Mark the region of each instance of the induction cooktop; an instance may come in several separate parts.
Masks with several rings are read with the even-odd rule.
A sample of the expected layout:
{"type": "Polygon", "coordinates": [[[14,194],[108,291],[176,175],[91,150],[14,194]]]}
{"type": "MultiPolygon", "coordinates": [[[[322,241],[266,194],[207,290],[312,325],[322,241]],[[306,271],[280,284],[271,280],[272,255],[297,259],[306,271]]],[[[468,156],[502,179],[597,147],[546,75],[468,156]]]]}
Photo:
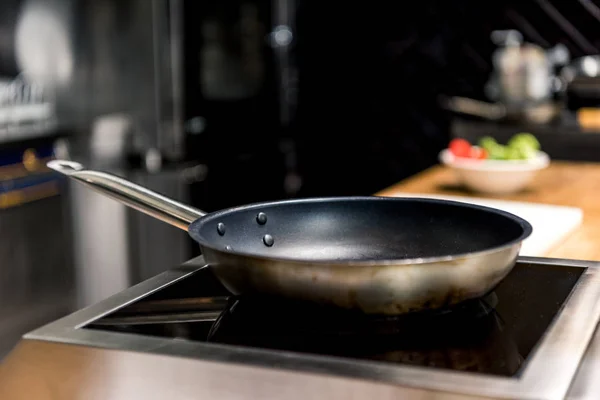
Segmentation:
{"type": "Polygon", "coordinates": [[[274,298],[251,296],[232,296],[216,279],[209,268],[203,268],[187,278],[103,317],[87,326],[86,329],[104,330],[197,341],[366,360],[510,376],[517,374],[560,310],[585,269],[556,265],[539,265],[520,261],[512,271],[494,290],[484,297],[446,309],[410,314],[398,317],[372,316],[274,298]]]}
{"type": "Polygon", "coordinates": [[[441,392],[469,394],[496,398],[549,399],[564,398],[585,358],[600,318],[600,270],[595,262],[527,257],[520,257],[511,273],[495,288],[485,296],[448,308],[409,314],[397,317],[373,316],[278,298],[251,295],[236,296],[227,291],[214,276],[210,268],[200,257],[130,288],[97,304],[56,321],[24,336],[29,339],[180,357],[190,360],[214,361],[261,368],[313,373],[381,381],[390,384],[441,392]]]}

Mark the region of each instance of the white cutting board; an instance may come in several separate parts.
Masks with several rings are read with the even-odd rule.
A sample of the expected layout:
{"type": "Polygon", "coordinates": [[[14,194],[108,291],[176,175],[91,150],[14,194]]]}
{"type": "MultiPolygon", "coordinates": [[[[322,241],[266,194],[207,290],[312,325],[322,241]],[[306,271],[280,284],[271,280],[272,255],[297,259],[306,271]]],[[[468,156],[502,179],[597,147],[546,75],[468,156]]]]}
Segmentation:
{"type": "Polygon", "coordinates": [[[583,212],[580,208],[533,203],[509,201],[455,196],[407,193],[402,193],[393,197],[421,197],[451,200],[491,207],[509,212],[526,220],[532,225],[533,229],[531,236],[524,241],[519,254],[525,256],[545,256],[550,249],[562,241],[576,228],[581,224],[583,217],[583,212]]]}

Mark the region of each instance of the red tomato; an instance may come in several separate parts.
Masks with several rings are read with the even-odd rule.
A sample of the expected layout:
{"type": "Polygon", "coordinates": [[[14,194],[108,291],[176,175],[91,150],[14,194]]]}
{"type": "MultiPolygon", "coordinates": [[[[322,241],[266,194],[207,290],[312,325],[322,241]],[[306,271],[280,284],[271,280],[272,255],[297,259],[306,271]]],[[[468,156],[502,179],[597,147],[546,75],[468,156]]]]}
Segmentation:
{"type": "Polygon", "coordinates": [[[486,159],[488,156],[487,151],[484,149],[479,147],[473,146],[470,150],[469,156],[470,158],[479,159],[486,159]]]}
{"type": "Polygon", "coordinates": [[[467,140],[458,138],[454,138],[449,144],[449,150],[457,157],[470,157],[471,150],[472,146],[467,140]]]}

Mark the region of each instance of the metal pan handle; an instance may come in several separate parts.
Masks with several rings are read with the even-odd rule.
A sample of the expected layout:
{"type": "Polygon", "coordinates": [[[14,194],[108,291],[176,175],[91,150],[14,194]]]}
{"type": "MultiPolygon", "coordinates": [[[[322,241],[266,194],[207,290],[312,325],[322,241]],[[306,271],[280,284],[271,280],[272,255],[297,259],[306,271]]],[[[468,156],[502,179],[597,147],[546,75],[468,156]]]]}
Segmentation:
{"type": "Polygon", "coordinates": [[[95,190],[124,204],[186,231],[190,223],[207,214],[205,212],[181,203],[122,178],[108,173],[85,169],[80,163],[62,160],[54,160],[47,163],[48,167],[90,187],[95,190]]]}

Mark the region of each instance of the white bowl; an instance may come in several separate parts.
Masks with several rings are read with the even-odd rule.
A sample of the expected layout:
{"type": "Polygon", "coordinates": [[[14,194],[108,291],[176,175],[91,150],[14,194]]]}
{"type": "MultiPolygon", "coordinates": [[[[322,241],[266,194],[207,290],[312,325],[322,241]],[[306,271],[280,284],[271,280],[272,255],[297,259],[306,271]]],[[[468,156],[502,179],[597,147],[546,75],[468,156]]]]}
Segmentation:
{"type": "Polygon", "coordinates": [[[454,156],[447,148],[440,153],[439,158],[441,163],[453,169],[458,178],[464,186],[474,191],[491,194],[507,194],[516,192],[524,189],[532,180],[539,170],[546,168],[550,162],[549,156],[546,153],[539,151],[536,157],[528,160],[480,160],[458,157],[454,156]]]}

